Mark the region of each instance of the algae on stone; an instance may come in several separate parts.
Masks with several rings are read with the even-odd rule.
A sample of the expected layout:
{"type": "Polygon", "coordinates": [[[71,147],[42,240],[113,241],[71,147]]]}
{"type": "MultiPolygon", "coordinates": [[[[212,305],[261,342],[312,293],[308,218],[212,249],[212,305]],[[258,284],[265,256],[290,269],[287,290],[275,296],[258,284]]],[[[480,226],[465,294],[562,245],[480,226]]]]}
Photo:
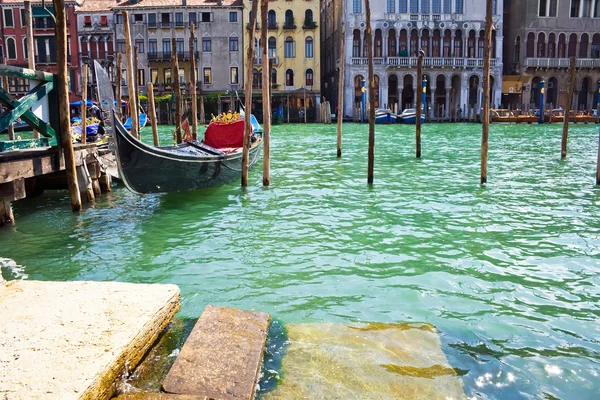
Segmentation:
{"type": "Polygon", "coordinates": [[[300,399],[304,398],[347,399],[466,399],[460,379],[445,357],[435,328],[428,324],[367,324],[355,326],[328,323],[324,324],[312,323],[308,324],[289,324],[287,328],[290,345],[282,361],[282,381],[276,389],[264,395],[262,399],[300,399]]]}

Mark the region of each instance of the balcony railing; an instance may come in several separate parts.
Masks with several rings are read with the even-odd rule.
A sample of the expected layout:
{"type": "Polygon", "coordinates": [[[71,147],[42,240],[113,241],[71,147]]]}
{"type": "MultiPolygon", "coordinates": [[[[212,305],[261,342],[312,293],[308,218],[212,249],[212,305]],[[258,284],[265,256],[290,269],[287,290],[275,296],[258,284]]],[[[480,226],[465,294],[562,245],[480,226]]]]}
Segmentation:
{"type": "Polygon", "coordinates": [[[83,62],[87,62],[95,60],[99,61],[99,62],[107,60],[113,60],[114,58],[114,53],[112,52],[105,52],[103,58],[101,54],[94,54],[88,55],[87,53],[85,54],[81,54],[81,57],[83,62]]]}
{"type": "MultiPolygon", "coordinates": [[[[146,54],[149,61],[171,61],[172,52],[150,52],[146,54]]],[[[177,53],[178,60],[186,61],[190,60],[191,55],[194,54],[197,59],[199,54],[200,53],[196,52],[183,51],[177,53]]]]}
{"type": "Polygon", "coordinates": [[[305,29],[315,29],[317,26],[316,22],[312,21],[309,21],[304,23],[302,28],[305,29]]]}
{"type": "Polygon", "coordinates": [[[160,22],[159,24],[161,28],[170,28],[172,25],[172,23],[170,22],[160,22]]]}
{"type": "MultiPolygon", "coordinates": [[[[423,62],[423,67],[435,67],[442,68],[446,67],[457,68],[483,68],[484,59],[437,57],[424,57],[423,62]]],[[[418,57],[377,57],[373,59],[374,65],[385,65],[391,67],[417,67],[418,57]]],[[[351,59],[352,65],[367,65],[369,60],[365,57],[355,57],[351,59]]],[[[491,59],[491,67],[496,67],[498,63],[497,59],[491,59]]]]}
{"type": "MultiPolygon", "coordinates": [[[[524,59],[524,66],[527,68],[531,67],[534,68],[569,68],[570,60],[567,58],[533,58],[529,57],[524,59]]],[[[587,58],[583,59],[576,59],[576,68],[596,68],[600,67],[600,59],[587,58]]]]}
{"type": "Polygon", "coordinates": [[[289,24],[287,23],[283,25],[283,29],[286,30],[294,30],[296,29],[296,25],[292,23],[293,24],[289,24]]]}
{"type": "Polygon", "coordinates": [[[269,29],[267,30],[277,30],[279,27],[280,26],[276,23],[272,23],[274,24],[268,24],[267,28],[269,29]]]}
{"type": "Polygon", "coordinates": [[[35,57],[36,64],[52,64],[56,63],[56,55],[39,55],[35,57]]]}
{"type": "MultiPolygon", "coordinates": [[[[256,57],[254,60],[254,65],[255,65],[259,66],[262,65],[262,57],[256,57]]],[[[273,61],[273,65],[279,65],[277,56],[270,56],[269,59],[273,61]]]]}

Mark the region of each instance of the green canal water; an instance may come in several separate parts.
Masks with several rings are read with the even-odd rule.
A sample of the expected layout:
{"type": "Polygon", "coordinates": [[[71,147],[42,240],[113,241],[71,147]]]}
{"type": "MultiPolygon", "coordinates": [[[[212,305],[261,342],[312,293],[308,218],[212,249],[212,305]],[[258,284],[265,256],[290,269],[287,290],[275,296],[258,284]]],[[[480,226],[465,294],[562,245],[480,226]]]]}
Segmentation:
{"type": "MultiPolygon", "coordinates": [[[[426,124],[423,129],[423,159],[414,159],[414,126],[377,126],[376,134],[375,184],[367,186],[367,125],[344,125],[344,155],[336,159],[336,125],[282,125],[274,127],[272,154],[272,187],[263,188],[261,166],[253,170],[246,191],[236,183],[212,190],[174,194],[137,196],[120,186],[80,214],[71,214],[67,192],[53,192],[15,203],[16,227],[0,230],[0,255],[4,277],[46,280],[95,280],[177,284],[182,290],[182,307],[179,316],[190,326],[208,304],[270,312],[279,326],[295,322],[429,322],[438,328],[446,356],[462,377],[467,396],[485,399],[593,399],[600,391],[600,189],[593,188],[599,129],[593,125],[570,126],[568,160],[560,161],[561,125],[491,126],[488,187],[479,186],[480,125],[426,124]]],[[[170,128],[161,127],[162,142],[170,141],[170,128]]]]}

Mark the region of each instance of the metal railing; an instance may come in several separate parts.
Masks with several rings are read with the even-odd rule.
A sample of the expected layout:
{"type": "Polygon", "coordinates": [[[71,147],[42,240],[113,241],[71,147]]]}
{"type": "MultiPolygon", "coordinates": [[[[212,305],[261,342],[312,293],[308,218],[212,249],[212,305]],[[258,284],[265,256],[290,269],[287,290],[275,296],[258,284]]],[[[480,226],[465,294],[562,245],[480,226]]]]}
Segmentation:
{"type": "MultiPolygon", "coordinates": [[[[526,68],[530,67],[537,68],[541,67],[548,68],[569,68],[570,61],[569,58],[533,58],[529,57],[524,59],[524,65],[526,68]]],[[[576,67],[581,68],[596,68],[600,67],[600,59],[588,58],[576,59],[576,67]]]]}
{"type": "MultiPolygon", "coordinates": [[[[262,56],[260,57],[256,57],[254,60],[254,65],[258,65],[256,66],[262,65],[262,56]]],[[[270,56],[269,59],[272,60],[273,60],[273,65],[277,65],[279,64],[277,56],[270,56]]]]}
{"type": "MultiPolygon", "coordinates": [[[[474,68],[483,68],[484,59],[480,58],[466,58],[436,57],[424,57],[423,62],[423,67],[433,67],[474,68]]],[[[418,57],[377,57],[373,59],[374,65],[383,65],[391,67],[417,67],[418,57]]],[[[352,65],[367,65],[368,61],[366,57],[354,57],[350,60],[352,65]]],[[[491,67],[496,67],[498,63],[497,59],[493,58],[491,61],[491,67]]]]}

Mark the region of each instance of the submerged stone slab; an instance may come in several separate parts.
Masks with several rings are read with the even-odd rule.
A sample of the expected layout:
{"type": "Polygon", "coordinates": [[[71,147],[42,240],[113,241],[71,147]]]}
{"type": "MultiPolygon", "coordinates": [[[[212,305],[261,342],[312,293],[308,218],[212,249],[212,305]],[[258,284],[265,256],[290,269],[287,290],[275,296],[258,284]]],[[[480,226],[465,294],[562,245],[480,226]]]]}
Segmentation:
{"type": "Polygon", "coordinates": [[[262,359],[270,320],[269,314],[235,309],[207,306],[185,343],[178,357],[163,383],[163,389],[169,393],[207,396],[212,399],[253,399],[262,363],[262,359]]]}
{"type": "Polygon", "coordinates": [[[178,286],[172,285],[154,285],[108,282],[44,282],[19,280],[8,282],[0,287],[0,398],[8,400],[23,399],[109,399],[113,394],[115,381],[121,377],[125,370],[134,368],[180,307],[178,286]]]}
{"type": "Polygon", "coordinates": [[[338,324],[316,324],[291,324],[286,326],[290,343],[282,362],[282,380],[275,390],[265,395],[263,399],[378,399],[465,399],[462,383],[442,352],[439,338],[434,326],[427,324],[368,324],[357,326],[349,326],[338,324]]]}
{"type": "Polygon", "coordinates": [[[136,393],[134,394],[128,394],[120,395],[112,400],[211,400],[205,396],[184,395],[161,393],[136,393]]]}

